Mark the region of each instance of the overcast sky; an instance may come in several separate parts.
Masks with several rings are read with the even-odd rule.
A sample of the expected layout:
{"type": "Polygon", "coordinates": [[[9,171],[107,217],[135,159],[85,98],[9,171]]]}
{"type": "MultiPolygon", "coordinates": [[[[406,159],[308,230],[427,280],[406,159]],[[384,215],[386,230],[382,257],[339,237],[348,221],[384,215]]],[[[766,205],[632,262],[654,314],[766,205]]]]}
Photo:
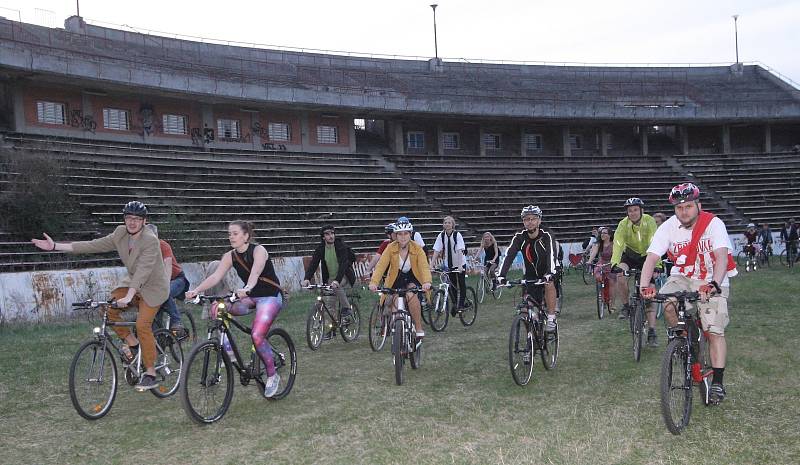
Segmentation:
{"type": "MultiPolygon", "coordinates": [[[[256,2],[237,0],[214,1],[196,0],[191,2],[139,0],[134,2],[80,0],[81,15],[90,23],[99,21],[130,26],[142,31],[150,30],[227,40],[305,48],[430,57],[434,54],[432,3],[436,2],[439,54],[446,59],[475,59],[599,63],[734,63],[735,57],[733,14],[738,14],[739,61],[759,61],[800,84],[800,0],[679,0],[665,1],[503,0],[485,1],[469,0],[343,0],[329,1],[289,0],[256,2]]],[[[75,13],[75,0],[0,0],[0,15],[42,25],[62,27],[65,18],[75,13]]]]}

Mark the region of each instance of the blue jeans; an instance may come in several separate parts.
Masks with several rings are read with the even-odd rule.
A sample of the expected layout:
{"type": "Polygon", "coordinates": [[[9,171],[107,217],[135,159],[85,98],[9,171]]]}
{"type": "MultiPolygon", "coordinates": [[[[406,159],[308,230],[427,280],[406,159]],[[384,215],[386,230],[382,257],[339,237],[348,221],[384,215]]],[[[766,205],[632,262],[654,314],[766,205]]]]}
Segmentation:
{"type": "Polygon", "coordinates": [[[170,292],[167,301],[162,304],[161,308],[169,312],[171,325],[182,324],[181,317],[174,299],[188,290],[188,281],[183,274],[181,274],[170,282],[170,292]]]}

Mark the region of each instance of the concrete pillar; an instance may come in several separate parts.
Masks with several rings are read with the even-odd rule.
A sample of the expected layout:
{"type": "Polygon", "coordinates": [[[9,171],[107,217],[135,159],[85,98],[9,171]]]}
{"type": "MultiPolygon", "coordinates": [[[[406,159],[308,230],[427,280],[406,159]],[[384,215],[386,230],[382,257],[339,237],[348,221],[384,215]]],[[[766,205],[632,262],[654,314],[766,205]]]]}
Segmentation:
{"type": "Polygon", "coordinates": [[[684,156],[689,154],[689,133],[688,126],[678,126],[680,134],[681,152],[684,156]]]}
{"type": "Polygon", "coordinates": [[[436,149],[436,155],[444,155],[443,127],[441,124],[437,124],[435,131],[436,149]]]}
{"type": "MultiPolygon", "coordinates": [[[[22,85],[13,85],[12,92],[12,105],[14,117],[13,122],[13,127],[14,131],[21,132],[25,131],[26,127],[25,116],[24,97],[22,85]]],[[[66,118],[69,118],[69,115],[65,115],[66,118]]]]}
{"type": "Polygon", "coordinates": [[[604,126],[600,128],[600,144],[601,148],[600,152],[603,157],[608,157],[608,134],[604,126]]]}
{"type": "Polygon", "coordinates": [[[486,149],[484,141],[484,136],[485,132],[483,126],[480,126],[479,129],[479,138],[478,136],[479,152],[480,156],[486,156],[486,149]]]}
{"type": "Polygon", "coordinates": [[[357,145],[355,128],[354,123],[354,118],[351,116],[348,121],[349,121],[349,131],[348,129],[349,137],[349,149],[350,153],[355,153],[357,145]]]}
{"type": "Polygon", "coordinates": [[[640,139],[640,154],[643,156],[647,156],[649,152],[648,135],[648,126],[643,126],[639,125],[640,139]]]}
{"type": "Polygon", "coordinates": [[[396,121],[388,121],[388,138],[391,150],[395,154],[401,155],[405,154],[405,147],[403,135],[403,126],[402,122],[396,121]]]}
{"type": "Polygon", "coordinates": [[[561,131],[562,147],[562,155],[565,157],[570,157],[571,155],[570,134],[570,130],[569,126],[563,126],[561,131]]]}
{"type": "Polygon", "coordinates": [[[524,157],[525,156],[527,156],[527,149],[525,140],[525,136],[526,132],[524,126],[521,126],[519,131],[520,145],[520,155],[524,157]]]}
{"type": "Polygon", "coordinates": [[[771,134],[771,125],[769,124],[765,124],[764,127],[764,144],[763,149],[765,153],[768,153],[772,151],[771,134]]]}
{"type": "Polygon", "coordinates": [[[301,136],[301,151],[311,151],[310,141],[310,137],[311,131],[317,128],[311,128],[309,122],[309,116],[308,112],[302,112],[300,116],[301,136]]]}
{"type": "Polygon", "coordinates": [[[729,153],[731,152],[730,129],[730,125],[723,125],[721,129],[722,147],[722,153],[729,153]]]}

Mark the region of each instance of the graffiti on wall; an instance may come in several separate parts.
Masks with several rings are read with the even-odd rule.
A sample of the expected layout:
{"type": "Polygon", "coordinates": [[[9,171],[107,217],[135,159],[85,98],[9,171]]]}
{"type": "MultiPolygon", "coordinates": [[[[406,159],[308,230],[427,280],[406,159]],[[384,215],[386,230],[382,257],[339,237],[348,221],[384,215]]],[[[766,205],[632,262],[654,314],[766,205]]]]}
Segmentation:
{"type": "Polygon", "coordinates": [[[82,110],[76,109],[77,110],[72,110],[69,122],[70,126],[88,131],[92,133],[95,133],[97,125],[92,115],[84,115],[82,110]]]}

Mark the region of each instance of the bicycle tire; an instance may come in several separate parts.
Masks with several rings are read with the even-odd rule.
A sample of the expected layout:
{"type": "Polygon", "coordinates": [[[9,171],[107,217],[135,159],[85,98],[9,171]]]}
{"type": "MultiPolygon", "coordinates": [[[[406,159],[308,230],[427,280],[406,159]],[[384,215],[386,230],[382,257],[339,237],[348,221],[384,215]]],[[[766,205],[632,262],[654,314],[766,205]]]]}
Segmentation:
{"type": "Polygon", "coordinates": [[[395,375],[395,380],[397,385],[403,385],[403,378],[404,350],[405,350],[403,338],[404,334],[404,323],[400,318],[394,321],[393,343],[392,341],[393,356],[395,375]]]}
{"type": "Polygon", "coordinates": [[[316,351],[321,346],[325,333],[326,326],[325,323],[325,313],[321,302],[318,301],[313,303],[307,315],[306,328],[306,339],[308,346],[312,351],[316,351]]]}
{"type": "Polygon", "coordinates": [[[763,250],[762,250],[759,255],[759,262],[762,267],[766,267],[769,268],[770,266],[770,257],[768,253],[763,250]]]}
{"type": "MultiPolygon", "coordinates": [[[[701,373],[703,378],[702,382],[698,383],[698,387],[703,405],[708,406],[711,404],[710,399],[710,394],[711,378],[713,375],[713,369],[711,364],[710,349],[710,345],[705,335],[703,335],[698,342],[698,361],[700,364],[701,373]]],[[[699,327],[697,331],[702,331],[699,327]]]]}
{"type": "Polygon", "coordinates": [[[354,303],[351,302],[351,308],[352,314],[349,321],[345,324],[343,323],[339,328],[342,339],[346,342],[353,342],[359,337],[360,333],[361,325],[360,312],[358,306],[354,303]]]}
{"type": "Polygon", "coordinates": [[[485,277],[486,276],[481,275],[479,279],[478,286],[478,302],[482,304],[484,302],[487,292],[491,292],[489,288],[489,285],[485,277]]]}
{"type": "Polygon", "coordinates": [[[426,299],[425,294],[419,294],[421,310],[421,316],[424,324],[431,325],[430,320],[431,305],[427,298],[426,299]]]}
{"type": "Polygon", "coordinates": [[[598,282],[596,285],[596,297],[597,315],[599,320],[602,320],[604,318],[606,309],[605,308],[606,303],[605,302],[603,294],[603,290],[602,285],[598,282]]]}
{"type": "Polygon", "coordinates": [[[385,344],[386,339],[389,331],[388,322],[388,317],[384,314],[383,307],[378,300],[374,305],[370,314],[369,321],[369,332],[368,336],[371,347],[373,351],[377,352],[381,350],[385,344]]]}
{"type": "Polygon", "coordinates": [[[747,264],[748,257],[745,251],[739,251],[736,257],[736,262],[737,266],[741,267],[745,267],[747,264]]]}
{"type": "Polygon", "coordinates": [[[276,372],[280,377],[279,388],[275,395],[267,399],[269,400],[279,400],[287,396],[291,391],[296,378],[297,364],[297,357],[295,345],[287,331],[282,328],[271,328],[268,334],[268,340],[272,352],[273,362],[276,372]]]}
{"type": "Polygon", "coordinates": [[[430,322],[432,329],[436,332],[440,332],[446,329],[449,319],[449,307],[450,303],[449,300],[445,294],[444,290],[438,289],[433,299],[434,304],[430,316],[430,322]]]}
{"type": "Polygon", "coordinates": [[[508,356],[509,366],[514,382],[521,386],[527,385],[531,381],[533,370],[533,339],[527,318],[521,315],[515,315],[512,321],[508,343],[508,356]]]}
{"type": "Polygon", "coordinates": [[[467,287],[466,291],[467,293],[467,298],[471,300],[471,304],[462,310],[459,314],[459,318],[461,322],[465,327],[469,327],[475,323],[478,311],[478,303],[476,299],[476,290],[472,287],[467,287]]]}
{"type": "Polygon", "coordinates": [[[224,416],[231,404],[233,393],[233,369],[231,363],[222,349],[218,341],[206,340],[200,342],[194,346],[186,358],[180,380],[179,387],[181,404],[188,417],[194,422],[201,425],[211,424],[219,420],[224,416]],[[219,386],[224,383],[224,393],[221,403],[216,407],[208,408],[211,402],[216,401],[219,386]],[[194,399],[195,388],[200,399],[194,399]]]}
{"type": "Polygon", "coordinates": [[[641,357],[641,353],[644,334],[644,306],[642,301],[637,301],[637,306],[631,309],[633,313],[630,318],[632,322],[633,331],[632,334],[632,349],[634,361],[639,362],[641,357]]]}
{"type": "Polygon", "coordinates": [[[188,334],[186,339],[181,340],[182,344],[186,341],[188,341],[189,346],[193,346],[197,341],[198,338],[197,333],[196,323],[193,315],[190,311],[186,310],[181,310],[182,320],[188,321],[188,325],[184,323],[184,327],[188,334]]]}
{"type": "Polygon", "coordinates": [[[688,344],[684,338],[674,338],[668,345],[662,361],[660,385],[660,399],[662,415],[668,430],[675,435],[680,435],[689,423],[692,407],[692,381],[688,361],[688,344]]]}
{"type": "Polygon", "coordinates": [[[154,337],[156,344],[156,358],[155,367],[159,386],[149,391],[158,398],[165,398],[174,395],[178,390],[180,379],[180,375],[183,365],[183,352],[181,343],[172,332],[165,329],[161,329],[154,332],[154,337]]]}
{"type": "Polygon", "coordinates": [[[501,296],[503,291],[503,287],[499,287],[498,285],[492,292],[492,294],[495,300],[499,300],[501,296]]]}
{"type": "MultiPolygon", "coordinates": [[[[560,343],[557,320],[555,330],[551,332],[543,331],[541,335],[542,339],[542,346],[540,350],[540,355],[545,369],[550,370],[555,369],[557,364],[559,351],[559,341],[560,343]]],[[[543,325],[541,327],[543,330],[543,325]]]]}
{"type": "Polygon", "coordinates": [[[83,343],[76,352],[72,360],[69,371],[69,392],[71,401],[78,414],[88,420],[97,420],[106,415],[112,407],[117,393],[118,384],[116,359],[108,347],[104,347],[102,342],[95,340],[91,340],[83,343]],[[85,356],[89,356],[89,366],[85,368],[79,365],[85,356]],[[90,399],[84,401],[82,394],[89,394],[90,399]],[[106,372],[110,375],[100,382],[106,372]],[[98,357],[101,359],[102,365],[97,365],[98,357]],[[94,375],[99,370],[101,376],[94,375]],[[78,376],[86,376],[79,380],[78,376]],[[88,393],[93,390],[96,394],[88,393]]]}
{"type": "Polygon", "coordinates": [[[588,285],[593,278],[593,273],[591,267],[590,267],[585,264],[581,266],[581,273],[582,279],[585,285],[588,285]]]}

